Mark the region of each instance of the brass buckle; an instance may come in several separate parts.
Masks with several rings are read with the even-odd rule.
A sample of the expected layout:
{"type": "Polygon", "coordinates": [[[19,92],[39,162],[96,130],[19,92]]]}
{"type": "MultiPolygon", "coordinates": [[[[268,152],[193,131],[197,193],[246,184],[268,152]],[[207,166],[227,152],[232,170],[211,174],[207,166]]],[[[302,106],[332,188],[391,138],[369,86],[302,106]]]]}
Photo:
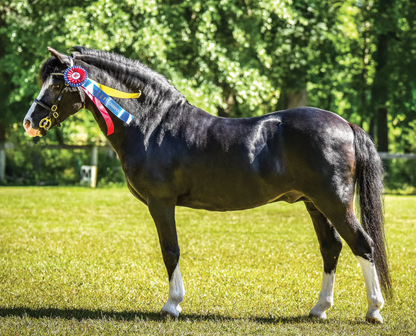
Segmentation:
{"type": "Polygon", "coordinates": [[[53,117],[57,119],[59,117],[59,113],[55,111],[52,113],[53,117]]]}
{"type": "Polygon", "coordinates": [[[54,112],[57,110],[57,105],[53,105],[51,108],[51,111],[54,112]]]}
{"type": "Polygon", "coordinates": [[[43,118],[40,122],[39,125],[40,128],[44,128],[47,132],[51,126],[51,119],[48,117],[43,118]]]}

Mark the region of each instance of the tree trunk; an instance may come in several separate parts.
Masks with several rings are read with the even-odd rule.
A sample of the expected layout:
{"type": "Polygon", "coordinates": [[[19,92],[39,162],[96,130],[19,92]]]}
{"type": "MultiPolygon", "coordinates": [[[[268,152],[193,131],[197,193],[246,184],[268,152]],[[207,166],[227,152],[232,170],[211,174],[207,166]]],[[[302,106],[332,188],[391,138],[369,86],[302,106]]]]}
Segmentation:
{"type": "Polygon", "coordinates": [[[227,86],[223,87],[223,101],[226,105],[226,108],[218,107],[217,113],[218,111],[218,116],[223,117],[231,118],[236,117],[247,117],[246,115],[242,115],[241,111],[240,111],[238,102],[235,98],[236,96],[236,92],[231,88],[227,86]]]}
{"type": "Polygon", "coordinates": [[[388,116],[387,104],[389,97],[389,79],[390,75],[387,68],[388,62],[388,56],[389,32],[378,34],[376,43],[377,49],[373,57],[376,63],[374,79],[371,90],[371,98],[373,113],[372,122],[374,118],[375,126],[375,134],[377,138],[377,150],[387,152],[388,150],[388,121],[387,114],[388,116]]]}
{"type": "Polygon", "coordinates": [[[218,116],[227,118],[232,117],[232,112],[235,102],[233,94],[230,94],[228,95],[224,93],[223,96],[223,102],[227,105],[225,108],[219,107],[218,110],[218,116]]]}
{"type": "Polygon", "coordinates": [[[4,184],[6,182],[5,173],[6,165],[5,146],[6,137],[5,136],[5,130],[6,128],[4,123],[0,121],[0,184],[4,184]]]}
{"type": "Polygon", "coordinates": [[[299,88],[295,89],[291,88],[283,87],[281,91],[279,99],[276,108],[278,110],[284,110],[293,108],[302,107],[307,105],[307,92],[306,88],[299,88]]]}
{"type": "Polygon", "coordinates": [[[382,152],[388,152],[388,128],[387,109],[385,108],[379,108],[377,111],[377,134],[378,150],[382,152]]]}
{"type": "Polygon", "coordinates": [[[287,96],[288,94],[288,109],[306,106],[307,104],[307,91],[305,87],[304,89],[292,90],[288,91],[287,96]]]}
{"type": "Polygon", "coordinates": [[[377,50],[374,58],[377,63],[376,70],[372,90],[372,98],[374,111],[374,115],[376,123],[376,129],[375,133],[377,136],[377,142],[378,150],[386,152],[388,151],[388,142],[387,107],[386,109],[388,98],[388,79],[389,75],[386,71],[387,60],[388,56],[388,38],[387,34],[382,34],[378,36],[377,45],[377,50]]]}
{"type": "Polygon", "coordinates": [[[371,137],[375,143],[376,141],[376,119],[374,115],[370,117],[369,130],[368,132],[371,137]]]}

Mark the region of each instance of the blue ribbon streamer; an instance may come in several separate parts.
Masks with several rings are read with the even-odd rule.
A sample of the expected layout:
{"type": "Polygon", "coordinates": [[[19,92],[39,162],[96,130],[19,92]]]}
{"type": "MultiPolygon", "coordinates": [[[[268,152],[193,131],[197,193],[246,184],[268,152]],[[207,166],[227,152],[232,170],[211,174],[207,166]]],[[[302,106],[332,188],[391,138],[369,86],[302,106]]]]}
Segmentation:
{"type": "Polygon", "coordinates": [[[128,124],[133,120],[133,116],[125,110],[109,96],[103,91],[95,84],[91,80],[87,78],[85,82],[81,85],[86,89],[95,97],[105,106],[116,116],[121,120],[128,124]]]}

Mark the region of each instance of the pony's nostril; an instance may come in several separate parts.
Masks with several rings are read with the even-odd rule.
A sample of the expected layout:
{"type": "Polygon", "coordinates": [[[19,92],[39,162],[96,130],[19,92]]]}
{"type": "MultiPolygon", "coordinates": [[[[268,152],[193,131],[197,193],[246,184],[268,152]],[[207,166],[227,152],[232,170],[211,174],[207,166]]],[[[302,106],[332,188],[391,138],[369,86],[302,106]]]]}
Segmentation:
{"type": "Polygon", "coordinates": [[[32,137],[41,136],[42,136],[40,131],[37,129],[33,129],[30,120],[25,120],[23,125],[27,134],[32,137]]]}
{"type": "Polygon", "coordinates": [[[24,127],[26,131],[30,128],[31,124],[29,120],[28,120],[24,123],[24,127]]]}

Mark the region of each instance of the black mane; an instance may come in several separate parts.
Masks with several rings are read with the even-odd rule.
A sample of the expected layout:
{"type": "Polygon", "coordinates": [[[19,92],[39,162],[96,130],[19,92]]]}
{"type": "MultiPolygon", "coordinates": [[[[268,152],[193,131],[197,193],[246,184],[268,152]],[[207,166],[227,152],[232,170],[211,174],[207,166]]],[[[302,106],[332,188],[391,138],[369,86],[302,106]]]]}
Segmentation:
{"type": "MultiPolygon", "coordinates": [[[[164,93],[168,92],[178,98],[185,98],[165,77],[146,66],[139,61],[130,59],[118,54],[92,49],[80,46],[76,46],[72,48],[73,53],[72,56],[76,60],[80,60],[105,71],[112,75],[115,79],[120,81],[130,88],[139,89],[143,90],[143,87],[152,87],[154,92],[164,93]]],[[[62,66],[55,57],[50,57],[43,65],[41,69],[39,78],[42,84],[47,79],[50,73],[62,71],[62,66]]]]}

